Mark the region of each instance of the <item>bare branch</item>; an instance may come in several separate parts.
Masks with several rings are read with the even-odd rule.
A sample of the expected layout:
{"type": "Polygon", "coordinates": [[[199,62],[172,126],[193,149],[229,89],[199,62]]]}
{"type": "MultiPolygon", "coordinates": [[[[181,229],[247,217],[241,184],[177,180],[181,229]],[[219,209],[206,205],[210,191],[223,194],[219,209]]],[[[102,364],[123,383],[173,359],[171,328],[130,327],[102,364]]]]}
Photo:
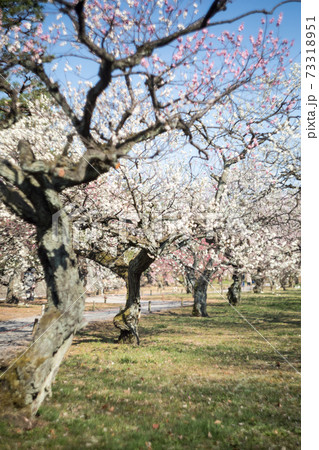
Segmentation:
{"type": "Polygon", "coordinates": [[[86,101],[84,108],[83,116],[78,127],[77,128],[80,135],[85,138],[88,138],[90,134],[90,128],[92,117],[95,107],[97,99],[102,92],[106,89],[111,81],[112,77],[112,64],[106,60],[101,63],[98,75],[99,75],[99,81],[88,91],[86,101]]]}
{"type": "Polygon", "coordinates": [[[207,13],[202,22],[202,28],[205,28],[207,25],[210,18],[214,16],[217,12],[226,10],[226,6],[228,2],[228,0],[215,0],[209,9],[207,13]]]}
{"type": "Polygon", "coordinates": [[[85,0],[80,0],[75,4],[70,3],[64,0],[55,0],[55,3],[63,6],[60,8],[61,12],[66,13],[72,22],[75,29],[77,33],[78,39],[83,44],[94,54],[100,58],[104,61],[108,61],[110,63],[114,62],[114,57],[110,54],[106,52],[104,48],[102,48],[97,45],[90,39],[86,33],[85,26],[85,13],[84,8],[85,4],[85,0]],[[71,12],[75,12],[76,16],[71,12]]]}
{"type": "Polygon", "coordinates": [[[49,77],[46,74],[43,65],[35,62],[31,60],[31,58],[26,57],[19,59],[15,59],[15,64],[20,64],[28,70],[29,70],[39,77],[40,79],[45,85],[51,95],[61,107],[65,114],[71,121],[73,125],[76,129],[79,129],[80,121],[76,116],[74,112],[68,103],[66,99],[60,91],[58,83],[51,81],[49,77]]]}

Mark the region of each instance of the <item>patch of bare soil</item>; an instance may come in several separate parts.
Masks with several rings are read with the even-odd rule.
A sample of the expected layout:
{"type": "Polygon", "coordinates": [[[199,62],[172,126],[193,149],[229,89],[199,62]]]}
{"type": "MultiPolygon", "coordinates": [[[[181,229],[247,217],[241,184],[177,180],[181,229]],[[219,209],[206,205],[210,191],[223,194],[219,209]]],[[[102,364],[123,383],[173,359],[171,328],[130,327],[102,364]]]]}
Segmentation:
{"type": "Polygon", "coordinates": [[[37,300],[28,305],[30,306],[20,304],[16,305],[13,305],[5,303],[0,303],[0,321],[5,321],[23,318],[41,315],[42,305],[45,302],[42,300],[37,300]]]}

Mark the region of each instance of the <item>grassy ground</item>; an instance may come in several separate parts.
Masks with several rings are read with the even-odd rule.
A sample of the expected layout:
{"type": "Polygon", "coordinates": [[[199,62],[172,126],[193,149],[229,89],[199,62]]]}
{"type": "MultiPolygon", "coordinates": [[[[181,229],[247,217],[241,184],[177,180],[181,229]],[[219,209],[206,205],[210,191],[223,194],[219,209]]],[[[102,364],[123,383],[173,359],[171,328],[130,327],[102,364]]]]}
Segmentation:
{"type": "MultiPolygon", "coordinates": [[[[62,365],[53,388],[53,398],[46,401],[39,411],[38,426],[29,431],[0,425],[0,449],[86,449],[235,449],[298,449],[300,445],[300,376],[253,330],[227,304],[215,301],[208,306],[210,317],[206,319],[190,317],[191,307],[143,317],[140,329],[141,347],[131,347],[112,343],[116,334],[111,323],[95,323],[81,331],[62,365]]],[[[300,291],[291,290],[276,296],[269,294],[245,294],[239,310],[299,371],[300,363],[300,291]]]]}

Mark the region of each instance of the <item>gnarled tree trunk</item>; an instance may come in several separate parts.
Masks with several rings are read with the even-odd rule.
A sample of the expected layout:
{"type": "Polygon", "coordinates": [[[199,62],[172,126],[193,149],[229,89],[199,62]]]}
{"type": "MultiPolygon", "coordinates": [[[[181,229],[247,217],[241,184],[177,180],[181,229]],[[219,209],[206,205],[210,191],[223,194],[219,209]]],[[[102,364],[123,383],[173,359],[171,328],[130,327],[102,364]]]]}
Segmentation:
{"type": "Polygon", "coordinates": [[[140,299],[140,289],[141,277],[144,271],[154,262],[155,258],[151,255],[145,249],[141,249],[139,253],[133,258],[129,262],[125,279],[127,290],[127,298],[125,308],[116,315],[113,320],[114,326],[121,331],[118,342],[132,343],[135,339],[139,345],[138,325],[139,321],[141,308],[140,299]]]}
{"type": "Polygon", "coordinates": [[[241,276],[236,272],[234,272],[233,277],[233,282],[231,286],[228,289],[227,297],[230,304],[232,305],[236,305],[240,302],[241,298],[241,276]]]}
{"type": "Polygon", "coordinates": [[[75,256],[72,249],[72,243],[65,238],[64,231],[69,225],[66,215],[62,214],[60,223],[58,227],[58,233],[54,233],[51,227],[38,227],[39,256],[44,269],[47,286],[47,293],[48,303],[44,314],[38,323],[32,343],[26,352],[21,355],[7,371],[1,379],[1,404],[3,408],[19,410],[22,414],[30,417],[35,414],[46,396],[51,392],[51,386],[64,356],[71,344],[74,335],[81,323],[84,306],[84,291],[80,280],[75,256]]]}
{"type": "Polygon", "coordinates": [[[212,259],[209,259],[204,270],[197,279],[195,283],[194,282],[193,295],[194,301],[192,315],[199,317],[208,317],[207,308],[207,290],[212,274],[212,267],[213,263],[212,259]]]}
{"type": "Polygon", "coordinates": [[[207,294],[208,282],[202,278],[201,278],[194,284],[193,295],[194,301],[192,314],[193,316],[202,317],[208,317],[207,310],[207,294]]]}
{"type": "Polygon", "coordinates": [[[114,326],[120,330],[120,335],[117,342],[129,343],[139,342],[138,326],[141,308],[140,301],[140,289],[141,277],[144,271],[148,269],[156,257],[148,253],[146,249],[140,249],[139,251],[135,248],[126,249],[117,256],[112,255],[106,250],[77,250],[77,254],[88,258],[96,262],[109,269],[125,281],[127,290],[127,295],[125,307],[115,316],[113,320],[114,326]]]}

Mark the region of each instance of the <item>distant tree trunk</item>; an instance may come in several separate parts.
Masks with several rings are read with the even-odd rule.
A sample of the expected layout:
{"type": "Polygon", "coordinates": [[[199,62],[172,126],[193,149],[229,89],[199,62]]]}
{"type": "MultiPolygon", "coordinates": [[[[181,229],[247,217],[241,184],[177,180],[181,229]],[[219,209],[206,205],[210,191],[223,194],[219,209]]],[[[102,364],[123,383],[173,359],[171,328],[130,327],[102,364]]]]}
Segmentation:
{"type": "Polygon", "coordinates": [[[47,288],[47,294],[48,302],[44,314],[38,323],[31,345],[23,356],[19,358],[0,380],[1,386],[0,400],[2,408],[7,410],[14,409],[22,414],[30,417],[35,414],[45,398],[51,391],[51,386],[64,356],[71,344],[74,335],[81,323],[85,299],[84,292],[79,275],[76,258],[73,252],[71,242],[66,242],[63,235],[65,228],[70,226],[66,215],[62,213],[57,235],[53,234],[52,227],[48,225],[37,230],[39,249],[39,256],[44,269],[47,288]]]}
{"type": "Polygon", "coordinates": [[[193,293],[195,282],[196,280],[195,271],[193,267],[185,267],[185,276],[184,274],[185,283],[186,293],[189,294],[193,293]]]}
{"type": "Polygon", "coordinates": [[[155,259],[155,257],[149,255],[146,249],[141,249],[139,253],[134,258],[130,260],[125,278],[127,290],[127,296],[125,308],[116,315],[113,320],[114,326],[121,331],[118,342],[133,343],[135,339],[139,345],[138,325],[139,321],[141,308],[140,299],[140,289],[141,277],[144,271],[147,270],[155,259]]]}
{"type": "Polygon", "coordinates": [[[193,292],[192,285],[191,287],[186,277],[185,278],[185,286],[184,284],[185,288],[186,294],[190,294],[193,292]]]}
{"type": "Polygon", "coordinates": [[[289,277],[289,288],[294,288],[298,283],[296,281],[296,276],[295,274],[291,274],[289,277]]]}
{"type": "Polygon", "coordinates": [[[207,294],[208,282],[202,278],[195,283],[195,284],[193,292],[194,300],[192,316],[203,317],[208,317],[207,310],[207,294]]]}
{"type": "Polygon", "coordinates": [[[84,258],[78,258],[78,262],[79,274],[81,281],[84,287],[86,287],[88,282],[88,270],[87,263],[84,258]]]}
{"type": "Polygon", "coordinates": [[[151,273],[149,273],[151,272],[147,270],[145,274],[145,275],[147,279],[147,284],[152,285],[154,280],[151,273]]]}
{"type": "Polygon", "coordinates": [[[193,293],[194,301],[192,315],[199,317],[208,317],[207,308],[207,290],[212,274],[212,267],[213,263],[212,259],[209,259],[204,270],[200,275],[196,281],[194,285],[193,293]]]}
{"type": "Polygon", "coordinates": [[[241,298],[241,276],[236,272],[234,272],[232,279],[233,279],[233,283],[232,284],[228,289],[227,297],[230,304],[232,305],[236,305],[240,302],[241,298]]]}
{"type": "Polygon", "coordinates": [[[18,304],[21,299],[21,293],[20,293],[18,288],[20,280],[18,274],[14,273],[10,276],[7,289],[6,299],[6,303],[13,304],[18,304]]]}
{"type": "Polygon", "coordinates": [[[283,275],[280,279],[280,284],[281,288],[285,291],[287,288],[287,275],[283,275]]]}
{"type": "Polygon", "coordinates": [[[255,281],[255,285],[253,289],[253,292],[257,294],[258,293],[262,293],[263,289],[263,280],[259,278],[255,278],[254,281],[255,281]]]}
{"type": "Polygon", "coordinates": [[[257,271],[257,273],[254,278],[255,284],[254,289],[253,287],[253,292],[257,294],[257,293],[261,293],[263,290],[264,282],[265,280],[260,268],[258,268],[257,271]]]}

